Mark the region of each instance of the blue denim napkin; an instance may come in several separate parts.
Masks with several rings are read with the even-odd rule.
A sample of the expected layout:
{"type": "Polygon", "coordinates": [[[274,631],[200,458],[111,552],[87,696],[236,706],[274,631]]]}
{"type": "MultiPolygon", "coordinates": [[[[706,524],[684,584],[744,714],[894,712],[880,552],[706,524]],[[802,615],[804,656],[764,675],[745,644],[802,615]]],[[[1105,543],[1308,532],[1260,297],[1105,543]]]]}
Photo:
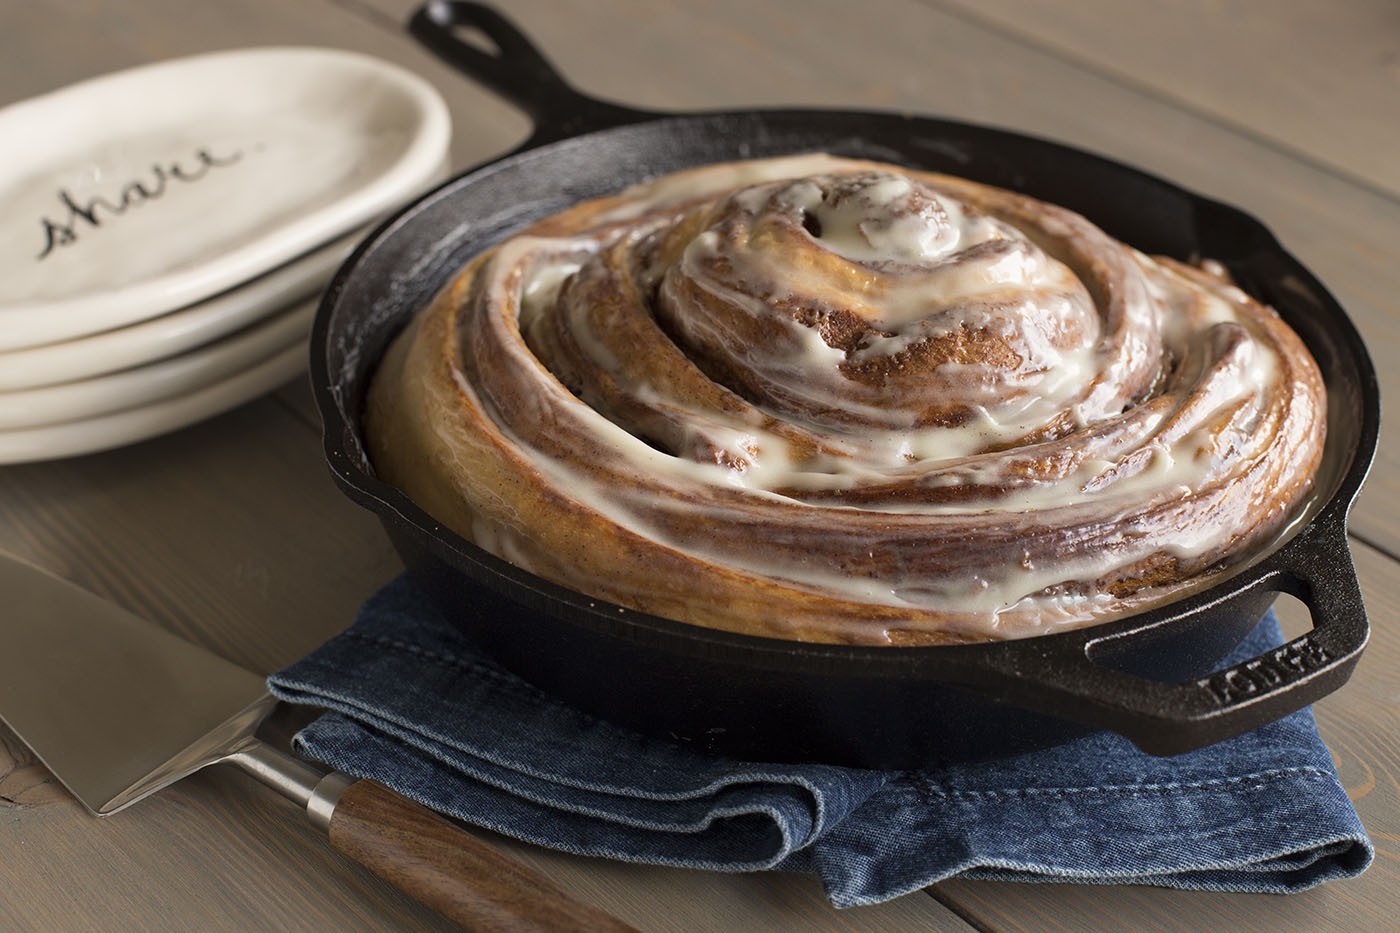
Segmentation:
{"type": "MultiPolygon", "coordinates": [[[[918,771],[884,772],[810,764],[758,764],[716,759],[612,726],[559,703],[474,653],[407,576],[372,597],[349,630],[269,680],[279,698],[329,709],[295,738],[298,752],[353,775],[373,778],[436,810],[511,836],[570,852],[652,863],[735,871],[772,869],[816,872],[837,908],[879,902],[949,878],[1151,884],[1181,888],[1283,893],[1358,874],[1369,865],[1374,852],[1306,709],[1235,740],[1171,759],[1152,758],[1114,735],[1097,734],[1060,747],[1004,760],[918,771]]],[[[1270,614],[1237,652],[1241,660],[1281,642],[1277,624],[1270,614]]]]}

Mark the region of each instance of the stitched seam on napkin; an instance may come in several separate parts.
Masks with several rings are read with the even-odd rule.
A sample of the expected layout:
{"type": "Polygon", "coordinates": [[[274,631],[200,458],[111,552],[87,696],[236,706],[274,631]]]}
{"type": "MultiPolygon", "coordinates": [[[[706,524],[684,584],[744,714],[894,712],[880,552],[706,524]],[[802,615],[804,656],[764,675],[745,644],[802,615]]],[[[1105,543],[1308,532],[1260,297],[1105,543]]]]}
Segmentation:
{"type": "MultiPolygon", "coordinates": [[[[410,655],[442,667],[463,670],[486,677],[504,689],[533,698],[551,699],[546,693],[511,674],[466,658],[425,649],[413,644],[382,636],[373,636],[351,630],[341,634],[346,637],[410,655]]],[[[811,780],[778,773],[754,772],[745,774],[738,780],[714,780],[700,787],[670,794],[647,794],[648,799],[695,800],[730,789],[761,785],[766,782],[781,782],[805,790],[810,796],[812,832],[797,847],[804,845],[828,828],[827,800],[811,780]]],[[[529,774],[536,778],[607,794],[636,794],[635,789],[562,780],[561,776],[541,773],[513,761],[499,760],[495,764],[529,774]]],[[[474,757],[481,757],[477,752],[452,742],[444,736],[423,736],[474,757]]],[[[375,720],[379,718],[372,710],[362,709],[357,713],[351,712],[357,705],[352,703],[344,712],[358,718],[368,715],[375,720]]],[[[574,710],[574,715],[592,721],[599,721],[586,713],[574,710]]],[[[419,734],[410,724],[400,724],[406,733],[419,734]]],[[[888,775],[880,777],[879,786],[884,786],[888,775]]],[[[791,831],[785,826],[783,831],[785,838],[791,831]]]]}
{"type": "Polygon", "coordinates": [[[1182,792],[1202,792],[1230,786],[1251,785],[1262,787],[1267,784],[1303,775],[1332,780],[1334,776],[1324,769],[1310,766],[1297,766],[1288,768],[1272,769],[1248,775],[1189,782],[1175,782],[1135,785],[1088,785],[1081,787],[1025,788],[1012,788],[995,790],[943,789],[930,780],[918,780],[918,790],[929,795],[948,798],[960,797],[994,799],[1009,797],[1045,796],[1059,798],[1087,794],[1134,797],[1182,792]]]}

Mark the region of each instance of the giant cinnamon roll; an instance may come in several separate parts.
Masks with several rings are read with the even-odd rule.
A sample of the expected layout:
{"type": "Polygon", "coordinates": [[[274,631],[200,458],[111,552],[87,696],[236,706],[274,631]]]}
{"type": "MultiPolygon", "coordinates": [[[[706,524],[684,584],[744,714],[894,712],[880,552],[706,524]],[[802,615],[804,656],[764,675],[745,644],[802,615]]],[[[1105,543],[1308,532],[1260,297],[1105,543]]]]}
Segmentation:
{"type": "Polygon", "coordinates": [[[558,213],[474,259],[392,345],[370,389],[366,425],[375,470],[451,529],[521,568],[606,601],[695,624],[780,638],[871,644],[934,644],[1032,636],[1104,620],[1173,598],[1261,552],[1302,507],[1321,455],[1325,402],[1320,374],[1301,341],[1279,318],[1213,271],[1136,252],[1067,209],[962,179],[819,155],[711,166],[676,174],[558,213]]]}

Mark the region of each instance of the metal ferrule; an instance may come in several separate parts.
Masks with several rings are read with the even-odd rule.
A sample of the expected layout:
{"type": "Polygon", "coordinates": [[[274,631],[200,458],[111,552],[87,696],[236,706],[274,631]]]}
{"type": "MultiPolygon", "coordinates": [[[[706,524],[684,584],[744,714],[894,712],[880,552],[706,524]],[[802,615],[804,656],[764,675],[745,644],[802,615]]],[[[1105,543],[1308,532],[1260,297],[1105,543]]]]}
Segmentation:
{"type": "Polygon", "coordinates": [[[354,778],[338,772],[326,773],[302,760],[254,738],[226,759],[304,807],[313,823],[327,831],[336,805],[345,789],[355,782],[354,778]]]}

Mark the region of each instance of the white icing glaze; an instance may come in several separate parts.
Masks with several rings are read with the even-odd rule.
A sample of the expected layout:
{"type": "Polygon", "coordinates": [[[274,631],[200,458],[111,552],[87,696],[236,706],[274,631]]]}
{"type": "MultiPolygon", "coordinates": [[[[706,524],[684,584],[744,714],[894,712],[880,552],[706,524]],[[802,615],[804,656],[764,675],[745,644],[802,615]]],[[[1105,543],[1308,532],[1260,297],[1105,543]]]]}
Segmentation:
{"type": "MultiPolygon", "coordinates": [[[[1111,595],[1064,584],[1095,580],[1159,553],[1192,559],[1228,544],[1232,526],[1188,521],[1168,536],[1131,527],[1094,537],[1118,517],[1148,513],[1227,482],[1217,448],[1234,444],[1250,460],[1253,426],[1266,416],[1284,365],[1238,290],[1223,282],[1207,289],[1141,254],[1125,250],[1113,306],[1099,306],[1070,266],[1075,260],[1054,238],[1079,236],[1074,218],[1049,217],[1034,240],[1009,221],[913,179],[824,156],[806,156],[695,170],[631,189],[598,218],[613,225],[739,186],[730,206],[749,221],[739,239],[794,235],[871,271],[832,287],[817,264],[776,270],[741,252],[716,228],[699,231],[684,248],[672,272],[733,317],[685,312],[679,338],[722,348],[773,387],[773,397],[723,409],[626,376],[626,353],[563,300],[568,281],[608,244],[607,236],[520,237],[502,246],[483,268],[479,289],[502,316],[481,318],[518,368],[540,370],[537,422],[513,412],[524,432],[540,430],[539,420],[579,427],[594,449],[576,461],[551,456],[524,434],[512,437],[513,454],[560,496],[620,529],[744,576],[780,580],[797,589],[883,606],[937,608],[960,614],[959,630],[968,635],[1034,634],[1112,611],[1111,595]],[[991,527],[1002,516],[1030,516],[1048,526],[1085,526],[1083,547],[1056,560],[990,562],[975,573],[929,579],[875,576],[785,548],[739,554],[692,529],[722,526],[779,502],[800,534],[827,535],[855,556],[882,550],[883,521],[921,520],[929,537],[945,529],[991,527]],[[520,336],[565,313],[579,354],[617,379],[639,406],[664,413],[686,449],[664,450],[569,394],[520,336]],[[958,419],[925,424],[888,406],[888,391],[853,382],[850,369],[914,354],[930,342],[969,333],[1005,342],[1019,363],[945,361],[930,367],[921,382],[964,400],[958,419]],[[874,330],[844,349],[801,316],[773,318],[773,302],[809,294],[856,315],[874,330]],[[842,497],[896,477],[914,489],[955,494],[848,502],[842,497]],[[1122,386],[1157,378],[1178,393],[1160,404],[1138,406],[1122,386]],[[871,512],[879,531],[823,530],[834,516],[871,512]],[[820,431],[824,449],[804,452],[793,438],[792,426],[820,431]],[[1003,614],[1038,618],[1035,631],[1001,632],[1003,614]],[[1041,443],[1062,452],[1049,466],[1033,468],[1041,443]],[[761,353],[743,342],[758,327],[766,327],[761,353]]],[[[477,542],[530,567],[508,513],[472,525],[477,542]]],[[[495,403],[455,371],[457,389],[488,411],[495,403]]],[[[679,287],[668,278],[660,284],[660,301],[678,300],[679,287]]],[[[615,591],[647,581],[608,581],[615,591]]]]}
{"type": "MultiPolygon", "coordinates": [[[[946,263],[947,270],[885,299],[879,324],[889,326],[924,320],[920,313],[932,306],[1005,291],[1020,296],[1030,288],[1036,315],[1059,321],[1076,313],[1067,283],[1074,278],[1063,264],[1045,255],[1020,232],[941,195],[914,213],[885,214],[909,200],[913,185],[903,176],[875,175],[835,207],[822,201],[822,189],[810,179],[793,182],[774,195],[768,185],[745,190],[736,199],[756,213],[770,197],[780,208],[810,212],[820,220],[820,244],[842,256],[863,263],[891,262],[934,265],[974,246],[1004,239],[1015,246],[986,262],[946,263]]],[[[710,424],[705,435],[722,439],[726,448],[758,450],[742,472],[723,464],[701,463],[661,453],[596,414],[594,430],[625,469],[703,484],[723,484],[766,493],[782,488],[838,488],[852,477],[912,461],[921,468],[943,466],[1028,433],[1071,405],[1091,376],[1096,360],[1095,327],[1081,346],[1060,352],[1033,325],[1022,329],[1033,366],[1021,379],[1031,391],[979,408],[971,422],[957,426],[870,432],[852,437],[859,449],[876,454],[873,462],[842,460],[834,472],[812,472],[789,456],[787,443],[775,434],[747,425],[710,424]]],[[[1033,484],[981,502],[952,504],[886,504],[867,509],[955,518],[973,512],[1043,513],[1110,496],[1135,505],[1188,492],[1210,475],[1209,460],[1190,455],[1190,434],[1163,445],[1154,440],[1136,449],[1145,467],[1124,469],[1124,461],[1086,461],[1067,482],[1033,484]]],[[[993,567],[978,577],[921,591],[917,598],[958,609],[996,613],[1014,606],[1048,610],[1067,599],[1076,603],[1093,597],[1039,597],[1034,594],[1064,580],[1091,579],[1164,546],[1153,539],[1134,551],[1090,554],[1045,568],[993,567]]],[[[823,376],[849,355],[826,344],[814,329],[794,324],[778,380],[800,385],[818,402],[874,416],[879,413],[822,390],[823,376]]],[[[667,535],[630,508],[625,492],[602,486],[548,459],[534,465],[590,508],[644,537],[665,541],[667,535]]],[[[797,583],[867,601],[896,605],[909,600],[896,589],[806,563],[769,570],[797,583]]],[[[1233,377],[1209,392],[1211,411],[1258,396],[1274,375],[1273,355],[1247,343],[1233,377]]],[[[982,306],[955,305],[955,314],[924,331],[880,337],[851,357],[886,356],[913,342],[957,328],[995,326],[996,322],[982,306]]],[[[706,232],[694,239],[683,260],[705,287],[760,316],[768,311],[763,303],[703,276],[703,266],[722,246],[716,233],[706,232]]],[[[1238,320],[1227,301],[1211,296],[1194,315],[1182,315],[1164,330],[1168,343],[1181,345],[1200,328],[1238,320]]],[[[687,198],[709,189],[708,178],[681,183],[673,179],[631,192],[644,203],[687,198]]],[[[536,295],[553,291],[577,263],[545,264],[527,288],[523,306],[534,309],[536,295]]],[[[824,159],[801,159],[754,165],[744,179],[759,182],[826,164],[824,159]]],[[[1219,544],[1220,533],[1203,533],[1170,544],[1175,553],[1194,554],[1219,544]]],[[[723,549],[700,553],[720,566],[732,562],[723,549]]],[[[976,370],[977,364],[946,364],[947,369],[976,370]]],[[[1155,297],[1163,297],[1163,287],[1153,284],[1155,297]]],[[[747,557],[735,570],[750,569],[747,557]]]]}

